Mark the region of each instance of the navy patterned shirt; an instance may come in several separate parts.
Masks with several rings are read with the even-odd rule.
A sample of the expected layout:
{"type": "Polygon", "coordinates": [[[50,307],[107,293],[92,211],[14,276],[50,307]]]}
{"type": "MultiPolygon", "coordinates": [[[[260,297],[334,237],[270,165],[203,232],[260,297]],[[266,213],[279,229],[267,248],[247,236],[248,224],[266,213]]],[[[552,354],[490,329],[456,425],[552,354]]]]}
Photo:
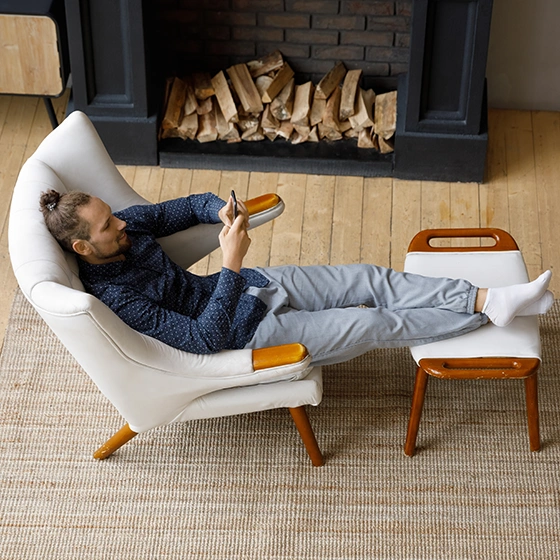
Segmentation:
{"type": "Polygon", "coordinates": [[[200,223],[220,223],[218,212],[225,203],[213,194],[207,193],[156,204],[134,206],[115,213],[118,218],[127,222],[126,232],[132,244],[124,260],[103,264],[90,264],[79,258],[80,277],[87,291],[101,300],[132,328],[176,348],[193,353],[208,354],[227,349],[241,349],[250,341],[266,311],[265,303],[244,291],[246,286],[264,287],[269,281],[256,270],[242,269],[240,274],[225,268],[218,273],[205,277],[194,275],[174,263],[163,251],[156,238],[166,236],[200,223]]]}

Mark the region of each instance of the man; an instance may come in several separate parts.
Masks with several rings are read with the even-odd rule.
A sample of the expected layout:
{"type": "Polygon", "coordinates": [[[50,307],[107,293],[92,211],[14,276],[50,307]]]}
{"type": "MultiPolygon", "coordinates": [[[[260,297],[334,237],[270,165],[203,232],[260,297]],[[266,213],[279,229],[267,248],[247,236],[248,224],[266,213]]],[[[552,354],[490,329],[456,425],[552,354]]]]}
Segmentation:
{"type": "Polygon", "coordinates": [[[99,198],[77,192],[61,194],[51,190],[42,195],[40,205],[48,228],[64,248],[77,254],[81,278],[87,291],[99,298],[130,326],[138,331],[184,351],[207,354],[227,349],[253,348],[299,342],[307,347],[316,366],[348,360],[374,348],[417,345],[465,334],[490,321],[504,327],[516,316],[545,313],[555,300],[549,290],[550,270],[531,283],[492,289],[478,288],[466,281],[418,276],[371,265],[323,266],[244,269],[241,265],[250,245],[247,210],[242,201],[238,202],[239,215],[234,219],[232,198],[227,203],[210,193],[182,198],[154,205],[134,206],[113,214],[109,206],[99,198]],[[167,257],[156,240],[199,223],[224,223],[219,236],[223,257],[222,272],[205,277],[196,276],[180,268],[167,257]]]}

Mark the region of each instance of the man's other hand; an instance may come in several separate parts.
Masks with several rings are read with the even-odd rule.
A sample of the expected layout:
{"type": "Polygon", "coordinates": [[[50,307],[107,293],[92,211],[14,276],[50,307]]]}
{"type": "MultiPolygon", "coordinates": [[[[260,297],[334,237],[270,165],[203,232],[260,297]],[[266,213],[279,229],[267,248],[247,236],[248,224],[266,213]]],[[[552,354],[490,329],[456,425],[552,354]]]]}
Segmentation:
{"type": "Polygon", "coordinates": [[[226,223],[219,234],[219,240],[223,255],[223,267],[227,268],[235,272],[239,273],[241,269],[244,258],[248,251],[251,241],[247,233],[246,215],[240,212],[230,228],[226,223]]]}

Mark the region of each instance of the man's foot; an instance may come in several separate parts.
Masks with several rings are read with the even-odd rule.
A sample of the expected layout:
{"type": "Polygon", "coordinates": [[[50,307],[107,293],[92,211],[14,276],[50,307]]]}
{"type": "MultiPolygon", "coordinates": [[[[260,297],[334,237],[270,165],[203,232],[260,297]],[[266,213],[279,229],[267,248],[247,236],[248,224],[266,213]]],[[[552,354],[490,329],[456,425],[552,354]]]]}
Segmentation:
{"type": "Polygon", "coordinates": [[[549,285],[552,272],[549,270],[541,274],[535,281],[528,283],[496,288],[489,288],[484,306],[482,312],[486,314],[492,323],[501,327],[506,326],[518,315],[528,307],[541,299],[545,294],[549,285]]]}
{"type": "Polygon", "coordinates": [[[528,316],[533,315],[546,314],[550,309],[554,303],[554,296],[551,291],[547,290],[543,296],[538,300],[532,304],[531,304],[518,313],[518,316],[528,316]]]}

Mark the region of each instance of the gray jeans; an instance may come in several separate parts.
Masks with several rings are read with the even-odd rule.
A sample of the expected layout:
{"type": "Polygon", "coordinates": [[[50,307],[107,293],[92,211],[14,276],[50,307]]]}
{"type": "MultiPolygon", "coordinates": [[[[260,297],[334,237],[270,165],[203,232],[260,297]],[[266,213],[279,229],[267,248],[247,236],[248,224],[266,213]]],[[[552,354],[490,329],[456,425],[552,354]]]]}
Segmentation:
{"type": "Polygon", "coordinates": [[[258,297],[267,304],[267,312],[247,348],[254,348],[300,342],[308,348],[315,365],[326,365],[346,361],[373,349],[419,345],[461,335],[476,329],[489,321],[484,314],[473,312],[478,289],[467,281],[428,277],[398,272],[383,267],[360,265],[299,267],[291,266],[257,269],[271,281],[265,288],[248,287],[247,292],[258,297]]]}

